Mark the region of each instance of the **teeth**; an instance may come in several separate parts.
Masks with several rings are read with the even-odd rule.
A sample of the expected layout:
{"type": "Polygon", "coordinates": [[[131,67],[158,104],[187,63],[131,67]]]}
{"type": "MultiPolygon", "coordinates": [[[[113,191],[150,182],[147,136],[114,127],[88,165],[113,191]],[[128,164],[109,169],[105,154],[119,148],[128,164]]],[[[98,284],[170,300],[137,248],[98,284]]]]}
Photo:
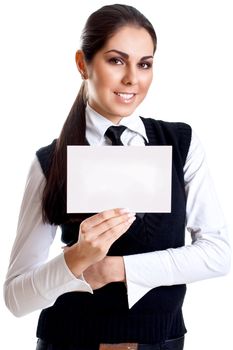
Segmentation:
{"type": "Polygon", "coordinates": [[[132,92],[132,94],[124,93],[116,93],[117,95],[127,100],[131,99],[134,95],[132,92]]]}

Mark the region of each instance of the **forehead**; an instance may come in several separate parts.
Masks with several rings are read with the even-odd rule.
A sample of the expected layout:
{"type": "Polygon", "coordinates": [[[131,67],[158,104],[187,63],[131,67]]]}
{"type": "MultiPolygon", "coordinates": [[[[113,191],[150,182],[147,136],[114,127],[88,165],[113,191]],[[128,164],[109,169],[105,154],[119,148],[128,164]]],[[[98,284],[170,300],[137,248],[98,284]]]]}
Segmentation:
{"type": "Polygon", "coordinates": [[[101,50],[103,52],[114,49],[124,52],[130,55],[136,55],[141,57],[147,55],[153,55],[154,49],[154,45],[151,37],[147,30],[141,27],[126,26],[121,28],[107,41],[105,45],[101,50]]]}

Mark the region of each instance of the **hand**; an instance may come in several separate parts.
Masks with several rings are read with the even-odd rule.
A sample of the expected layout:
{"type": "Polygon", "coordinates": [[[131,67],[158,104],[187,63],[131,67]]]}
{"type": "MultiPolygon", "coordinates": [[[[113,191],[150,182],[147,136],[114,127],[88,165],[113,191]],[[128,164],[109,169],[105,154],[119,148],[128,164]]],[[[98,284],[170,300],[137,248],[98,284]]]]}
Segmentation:
{"type": "Polygon", "coordinates": [[[79,233],[79,241],[70,248],[65,250],[64,254],[66,262],[72,273],[79,276],[90,266],[102,260],[106,255],[111,245],[128,230],[135,218],[135,213],[130,213],[124,209],[116,208],[118,209],[107,210],[89,217],[81,223],[79,233]]]}
{"type": "Polygon", "coordinates": [[[93,290],[96,289],[100,288],[109,283],[114,282],[124,282],[125,280],[125,271],[123,257],[118,256],[114,257],[110,256],[107,256],[102,260],[94,264],[89,267],[84,271],[83,275],[85,279],[91,286],[93,290]]]}

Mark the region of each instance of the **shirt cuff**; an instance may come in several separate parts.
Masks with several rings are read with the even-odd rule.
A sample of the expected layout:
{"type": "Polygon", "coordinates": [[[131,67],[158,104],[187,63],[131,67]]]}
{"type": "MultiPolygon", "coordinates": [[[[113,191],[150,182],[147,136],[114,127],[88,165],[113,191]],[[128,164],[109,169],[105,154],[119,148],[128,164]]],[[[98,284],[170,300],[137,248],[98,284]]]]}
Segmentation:
{"type": "Polygon", "coordinates": [[[134,268],[134,260],[129,258],[131,257],[129,256],[123,256],[124,264],[125,268],[126,280],[127,291],[128,303],[129,308],[131,308],[146,294],[153,288],[133,282],[130,277],[130,271],[135,269],[134,268]]]}
{"type": "Polygon", "coordinates": [[[63,253],[52,259],[49,263],[50,267],[50,271],[54,272],[46,274],[46,271],[43,271],[41,276],[37,280],[37,286],[38,290],[41,290],[43,295],[47,300],[55,299],[59,296],[65,293],[74,291],[83,292],[88,292],[93,294],[93,291],[90,285],[84,279],[83,275],[76,277],[70,270],[67,265],[65,261],[64,255],[63,253]],[[46,289],[47,293],[43,293],[46,289]]]}

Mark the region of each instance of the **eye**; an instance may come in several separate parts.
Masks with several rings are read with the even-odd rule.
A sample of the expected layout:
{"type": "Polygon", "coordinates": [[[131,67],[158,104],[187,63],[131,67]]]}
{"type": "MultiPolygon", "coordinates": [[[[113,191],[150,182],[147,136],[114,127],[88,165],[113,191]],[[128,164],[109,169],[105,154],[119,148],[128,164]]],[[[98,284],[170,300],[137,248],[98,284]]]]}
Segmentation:
{"type": "Polygon", "coordinates": [[[109,59],[109,62],[113,64],[119,65],[123,64],[123,61],[120,59],[116,57],[112,57],[114,58],[109,59]]]}
{"type": "Polygon", "coordinates": [[[141,62],[140,64],[139,62],[139,67],[146,70],[146,69],[150,69],[152,67],[152,63],[148,62],[141,62]]]}

